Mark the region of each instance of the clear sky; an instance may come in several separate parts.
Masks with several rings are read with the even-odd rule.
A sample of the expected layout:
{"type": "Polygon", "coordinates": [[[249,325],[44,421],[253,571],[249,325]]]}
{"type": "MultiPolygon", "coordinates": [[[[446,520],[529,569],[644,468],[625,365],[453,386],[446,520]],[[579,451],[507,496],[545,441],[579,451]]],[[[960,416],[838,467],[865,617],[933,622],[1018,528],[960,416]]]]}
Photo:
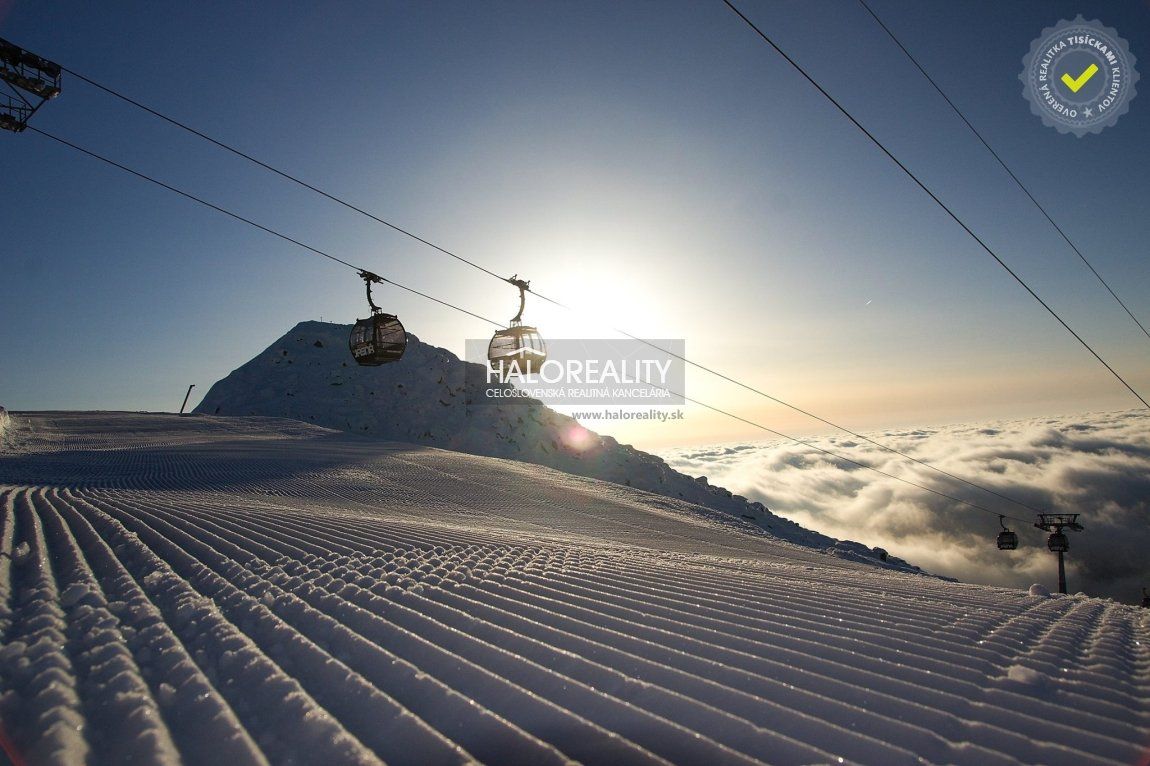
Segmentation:
{"type": "MultiPolygon", "coordinates": [[[[1137,402],[911,182],[719,1],[188,3],[0,0],[0,35],[174,116],[502,274],[525,275],[540,292],[592,309],[608,324],[650,337],[686,338],[687,355],[856,429],[1132,407],[1137,402]]],[[[192,381],[201,393],[302,319],[349,321],[364,313],[361,284],[352,272],[29,133],[0,135],[0,275],[0,403],[12,409],[175,409],[192,381]]],[[[1139,95],[1116,127],[1079,139],[1043,126],[1020,95],[1022,58],[1043,28],[1079,14],[1115,27],[1130,43],[1150,92],[1150,3],[1142,2],[965,2],[873,0],[872,5],[996,147],[1143,321],[1150,320],[1150,93],[1139,95]]],[[[1150,390],[1150,343],[854,0],[742,2],[745,10],[943,197],[1144,394],[1150,390]]],[[[357,264],[499,320],[514,314],[514,291],[428,248],[291,186],[66,75],[63,94],[34,117],[35,126],[107,155],[357,264]]],[[[385,286],[376,294],[418,337],[462,354],[464,339],[490,334],[485,324],[385,286]]],[[[684,424],[618,427],[620,437],[644,447],[759,438],[755,430],[690,407],[684,424]]],[[[690,374],[687,392],[783,430],[814,433],[818,426],[702,375],[690,374]]],[[[534,301],[525,316],[551,337],[600,337],[607,331],[534,301]]]]}

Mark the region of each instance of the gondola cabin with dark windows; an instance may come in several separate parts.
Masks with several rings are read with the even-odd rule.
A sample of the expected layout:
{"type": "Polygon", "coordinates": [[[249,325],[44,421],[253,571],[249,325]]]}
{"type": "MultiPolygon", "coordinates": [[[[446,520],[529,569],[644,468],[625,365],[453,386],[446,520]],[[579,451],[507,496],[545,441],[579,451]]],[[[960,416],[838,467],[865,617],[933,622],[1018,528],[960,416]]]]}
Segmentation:
{"type": "Polygon", "coordinates": [[[1060,553],[1066,553],[1069,549],[1068,537],[1059,530],[1049,535],[1047,542],[1048,548],[1051,552],[1060,553]]]}
{"type": "Polygon", "coordinates": [[[490,368],[504,380],[513,377],[532,374],[539,371],[547,358],[546,346],[540,332],[534,327],[522,324],[522,316],[525,306],[525,295],[530,283],[520,279],[516,275],[506,281],[519,289],[520,304],[518,313],[510,320],[509,327],[498,331],[493,335],[488,348],[488,359],[490,368]]]}
{"type": "Polygon", "coordinates": [[[397,361],[403,356],[406,346],[406,336],[405,329],[396,316],[382,312],[365,319],[358,320],[353,328],[349,341],[349,346],[353,357],[358,364],[364,366],[377,366],[390,362],[397,361]]]}
{"type": "Polygon", "coordinates": [[[374,304],[371,293],[371,284],[383,282],[382,278],[368,272],[361,272],[360,276],[365,280],[368,302],[372,312],[370,317],[356,321],[349,338],[349,347],[354,360],[361,366],[377,366],[401,359],[406,349],[407,341],[405,329],[395,315],[384,313],[374,304]]]}
{"type": "Polygon", "coordinates": [[[1018,546],[1018,538],[1017,534],[1006,527],[1004,522],[1006,517],[1000,515],[1000,524],[1003,530],[998,534],[997,541],[997,546],[999,550],[1015,550],[1018,546]]]}

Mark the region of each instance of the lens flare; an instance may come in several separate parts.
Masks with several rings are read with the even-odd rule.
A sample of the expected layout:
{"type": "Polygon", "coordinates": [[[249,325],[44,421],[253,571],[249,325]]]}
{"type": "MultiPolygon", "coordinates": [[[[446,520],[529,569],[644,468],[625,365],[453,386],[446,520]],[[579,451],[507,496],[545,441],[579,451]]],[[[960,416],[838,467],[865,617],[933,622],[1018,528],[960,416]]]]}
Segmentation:
{"type": "Polygon", "coordinates": [[[581,452],[593,446],[595,440],[591,432],[577,423],[573,423],[563,432],[562,439],[564,444],[569,448],[576,451],[581,452]]]}

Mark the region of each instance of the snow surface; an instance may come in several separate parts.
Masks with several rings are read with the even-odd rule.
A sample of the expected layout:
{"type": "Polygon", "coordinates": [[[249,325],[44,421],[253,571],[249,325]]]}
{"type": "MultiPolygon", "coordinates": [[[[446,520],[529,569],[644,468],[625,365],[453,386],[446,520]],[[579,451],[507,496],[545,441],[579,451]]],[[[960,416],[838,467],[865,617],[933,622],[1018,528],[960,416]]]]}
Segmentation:
{"type": "Polygon", "coordinates": [[[512,763],[783,763],[1132,764],[1150,739],[1150,611],[1085,597],[1035,597],[1025,591],[959,584],[855,561],[784,541],[712,509],[535,465],[354,436],[288,420],[108,413],[16,413],[10,446],[0,457],[0,721],[17,763],[512,763]]]}

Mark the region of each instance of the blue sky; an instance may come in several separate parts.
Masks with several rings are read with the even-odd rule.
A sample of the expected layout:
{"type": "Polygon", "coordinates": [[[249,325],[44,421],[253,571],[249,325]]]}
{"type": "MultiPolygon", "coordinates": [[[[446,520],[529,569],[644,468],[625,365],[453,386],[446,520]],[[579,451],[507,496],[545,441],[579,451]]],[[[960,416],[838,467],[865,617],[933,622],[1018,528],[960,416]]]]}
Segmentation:
{"type": "MultiPolygon", "coordinates": [[[[0,0],[0,35],[174,116],[500,273],[526,275],[535,287],[641,335],[686,338],[688,355],[855,429],[1130,407],[1138,403],[888,160],[719,2],[605,2],[79,3],[0,0]]],[[[0,308],[0,403],[10,408],[176,409],[191,381],[201,393],[302,319],[350,320],[364,313],[362,286],[351,272],[28,133],[0,135],[4,295],[0,308]]],[[[1150,66],[1150,4],[1142,2],[874,2],[875,9],[1014,168],[1145,324],[1149,317],[1150,95],[1141,94],[1117,126],[1079,140],[1041,125],[1021,96],[1021,59],[1043,28],[1080,14],[1116,28],[1129,42],[1144,74],[1150,66]]],[[[1142,392],[1150,391],[1149,343],[856,2],[745,2],[739,5],[947,201],[1142,392]]],[[[36,125],[358,264],[498,320],[515,313],[514,290],[406,238],[274,178],[69,77],[62,95],[35,116],[36,125]]],[[[489,334],[487,326],[411,295],[380,289],[380,302],[423,339],[462,353],[464,339],[489,334]]],[[[625,427],[620,435],[641,445],[733,440],[760,434],[693,408],[682,426],[625,427]]],[[[810,433],[815,425],[702,376],[691,375],[687,392],[781,429],[810,433]]],[[[531,302],[526,316],[553,337],[602,336],[606,331],[557,310],[531,302]]]]}

